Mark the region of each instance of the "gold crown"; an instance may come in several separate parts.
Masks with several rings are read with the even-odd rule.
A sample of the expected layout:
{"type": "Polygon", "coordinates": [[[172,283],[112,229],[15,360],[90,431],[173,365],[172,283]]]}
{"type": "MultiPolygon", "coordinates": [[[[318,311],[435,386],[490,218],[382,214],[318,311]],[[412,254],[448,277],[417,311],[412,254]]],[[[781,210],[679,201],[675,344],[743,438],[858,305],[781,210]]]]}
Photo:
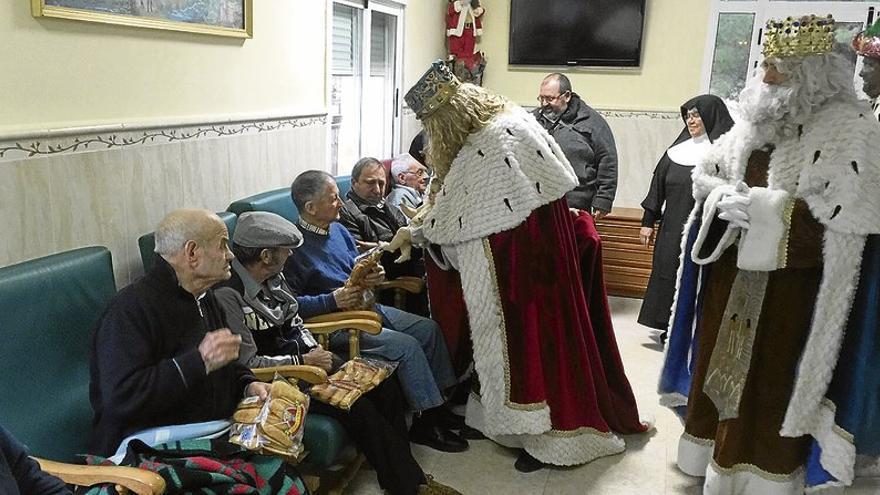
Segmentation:
{"type": "Polygon", "coordinates": [[[415,85],[405,94],[404,98],[408,105],[415,113],[418,119],[423,120],[447,102],[460,86],[461,82],[453,73],[445,62],[437,59],[415,85]]]}
{"type": "Polygon", "coordinates": [[[764,32],[763,54],[765,58],[776,57],[799,57],[829,53],[833,50],[834,42],[834,19],[830,14],[825,17],[818,17],[814,15],[805,16],[798,19],[789,17],[782,21],[768,20],[764,32]]]}

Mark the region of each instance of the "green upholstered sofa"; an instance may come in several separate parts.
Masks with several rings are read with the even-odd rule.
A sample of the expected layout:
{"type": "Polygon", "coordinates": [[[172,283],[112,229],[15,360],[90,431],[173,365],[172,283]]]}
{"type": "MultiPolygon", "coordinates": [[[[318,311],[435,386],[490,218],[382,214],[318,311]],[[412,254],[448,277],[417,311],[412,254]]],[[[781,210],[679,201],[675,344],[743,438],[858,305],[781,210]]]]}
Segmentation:
{"type": "Polygon", "coordinates": [[[35,455],[68,462],[86,451],[92,415],[89,399],[89,359],[92,328],[116,290],[109,251],[105,248],[90,247],[53,255],[0,269],[0,328],[3,344],[0,348],[0,392],[3,398],[3,406],[0,410],[0,423],[27,444],[35,455]]]}
{"type": "Polygon", "coordinates": [[[296,222],[299,216],[299,213],[290,195],[290,188],[282,188],[264,192],[235,201],[230,204],[227,210],[238,215],[248,211],[266,211],[277,214],[292,222],[296,222]]]}
{"type": "Polygon", "coordinates": [[[67,466],[56,463],[76,461],[77,455],[86,453],[92,417],[89,399],[89,363],[92,328],[116,291],[110,253],[105,247],[86,247],[0,268],[0,377],[0,392],[3,398],[0,408],[0,423],[28,446],[32,454],[52,461],[41,461],[44,468],[70,483],[89,485],[100,481],[124,484],[138,493],[162,493],[165,482],[156,474],[130,468],[67,466]]]}

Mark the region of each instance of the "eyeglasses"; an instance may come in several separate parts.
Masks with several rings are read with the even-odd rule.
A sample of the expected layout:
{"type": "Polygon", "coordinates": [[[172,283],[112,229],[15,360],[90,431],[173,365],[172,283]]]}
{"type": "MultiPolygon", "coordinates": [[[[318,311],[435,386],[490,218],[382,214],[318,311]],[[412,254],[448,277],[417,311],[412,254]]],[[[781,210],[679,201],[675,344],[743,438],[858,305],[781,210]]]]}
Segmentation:
{"type": "Polygon", "coordinates": [[[542,104],[546,103],[550,103],[560,98],[569,92],[565,92],[551,97],[547,96],[543,96],[539,95],[537,98],[537,101],[542,104]]]}
{"type": "Polygon", "coordinates": [[[423,169],[419,169],[417,172],[407,171],[403,172],[406,174],[410,174],[414,175],[418,177],[426,177],[430,176],[429,172],[423,169]]]}

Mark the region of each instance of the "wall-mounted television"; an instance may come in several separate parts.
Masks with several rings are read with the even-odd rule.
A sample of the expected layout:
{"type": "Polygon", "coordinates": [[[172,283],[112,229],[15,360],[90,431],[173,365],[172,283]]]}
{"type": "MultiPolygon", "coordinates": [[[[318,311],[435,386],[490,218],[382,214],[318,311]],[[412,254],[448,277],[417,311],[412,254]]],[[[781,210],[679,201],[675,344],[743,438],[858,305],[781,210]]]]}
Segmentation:
{"type": "Polygon", "coordinates": [[[511,0],[509,56],[509,63],[513,65],[631,67],[639,67],[640,61],[645,12],[645,0],[511,0]]]}

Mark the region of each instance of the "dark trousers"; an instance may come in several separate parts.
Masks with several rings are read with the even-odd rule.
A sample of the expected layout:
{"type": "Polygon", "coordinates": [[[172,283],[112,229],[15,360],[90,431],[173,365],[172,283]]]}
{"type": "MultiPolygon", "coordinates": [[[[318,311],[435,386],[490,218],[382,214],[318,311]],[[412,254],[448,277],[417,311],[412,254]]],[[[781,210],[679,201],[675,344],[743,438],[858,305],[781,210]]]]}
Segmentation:
{"type": "Polygon", "coordinates": [[[411,453],[404,413],[407,406],[395,374],[355,402],[348,412],[313,399],[310,406],[311,412],[331,417],[339,421],[375,470],[380,487],[394,495],[412,495],[417,493],[418,486],[425,483],[425,475],[411,453]]]}

